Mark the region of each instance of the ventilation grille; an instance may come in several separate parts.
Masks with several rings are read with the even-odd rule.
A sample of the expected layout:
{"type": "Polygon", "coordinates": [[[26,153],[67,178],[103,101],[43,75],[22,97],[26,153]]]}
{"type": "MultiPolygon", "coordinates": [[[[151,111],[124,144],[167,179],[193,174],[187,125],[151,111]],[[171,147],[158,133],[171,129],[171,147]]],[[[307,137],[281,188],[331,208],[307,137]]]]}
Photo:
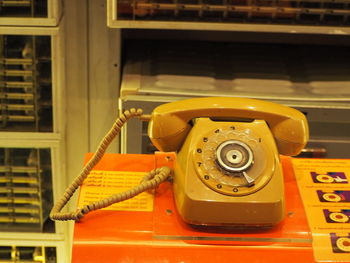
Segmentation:
{"type": "Polygon", "coordinates": [[[56,252],[56,248],[52,247],[30,247],[8,246],[0,246],[0,263],[9,263],[14,262],[19,263],[23,262],[38,263],[53,263],[57,262],[56,252]]]}
{"type": "Polygon", "coordinates": [[[48,0],[0,0],[0,17],[47,17],[47,10],[48,0]]]}
{"type": "Polygon", "coordinates": [[[54,224],[48,218],[49,210],[52,205],[52,186],[50,149],[30,149],[8,148],[0,148],[0,231],[7,231],[24,232],[28,231],[35,232],[54,232],[54,224]]]}
{"type": "Polygon", "coordinates": [[[191,41],[129,41],[126,51],[126,61],[123,72],[122,95],[129,92],[136,92],[140,94],[153,94],[193,96],[224,96],[222,95],[268,99],[310,101],[321,102],[325,101],[350,102],[350,51],[348,47],[278,45],[269,45],[241,43],[222,43],[191,41]],[[327,55],[331,51],[332,55],[327,55]]]}
{"type": "Polygon", "coordinates": [[[0,130],[5,131],[17,131],[21,132],[28,131],[36,132],[38,131],[47,132],[52,131],[52,89],[51,66],[51,41],[49,36],[32,36],[2,35],[0,38],[0,101],[1,105],[0,122],[0,130]]]}
{"type": "Polygon", "coordinates": [[[210,22],[253,23],[284,24],[316,25],[349,25],[350,5],[350,0],[325,0],[323,1],[309,0],[208,0],[117,0],[117,14],[118,20],[170,21],[210,22]]]}

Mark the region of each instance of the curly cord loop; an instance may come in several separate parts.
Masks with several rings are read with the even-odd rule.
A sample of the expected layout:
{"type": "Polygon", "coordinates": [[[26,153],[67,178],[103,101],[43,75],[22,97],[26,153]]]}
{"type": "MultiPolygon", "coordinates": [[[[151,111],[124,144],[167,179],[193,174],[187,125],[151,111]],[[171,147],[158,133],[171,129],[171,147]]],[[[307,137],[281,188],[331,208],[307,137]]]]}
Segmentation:
{"type": "Polygon", "coordinates": [[[63,213],[61,211],[69,201],[75,192],[87,177],[95,165],[100,161],[111,142],[120,132],[121,128],[129,119],[137,117],[143,119],[142,110],[133,108],[125,111],[115,122],[112,127],[100,143],[95,153],[85,166],[80,174],[75,178],[71,184],[66,190],[61,199],[55,204],[50,213],[50,218],[53,220],[58,220],[62,221],[73,220],[78,221],[86,214],[94,210],[104,208],[113,204],[119,202],[129,199],[145,191],[156,187],[168,178],[171,172],[170,168],[166,167],[157,168],[151,171],[141,180],[140,184],[126,191],[108,197],[102,200],[97,201],[84,206],[83,208],[79,209],[75,212],[69,212],[63,213]]]}

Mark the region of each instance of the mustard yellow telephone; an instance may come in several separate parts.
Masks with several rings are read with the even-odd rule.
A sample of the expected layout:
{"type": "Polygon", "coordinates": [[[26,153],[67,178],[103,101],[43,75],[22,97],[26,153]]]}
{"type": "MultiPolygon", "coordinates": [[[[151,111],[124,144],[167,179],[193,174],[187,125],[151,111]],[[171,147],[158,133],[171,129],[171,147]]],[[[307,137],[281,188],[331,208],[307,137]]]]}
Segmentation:
{"type": "Polygon", "coordinates": [[[250,99],[214,97],[216,98],[195,98],[161,105],[154,110],[151,116],[143,115],[141,110],[126,111],[115,123],[113,127],[102,142],[94,156],[68,189],[63,197],[53,208],[50,216],[54,220],[78,220],[87,213],[130,198],[148,189],[156,187],[170,175],[170,169],[165,167],[151,171],[144,179],[142,183],[126,192],[112,196],[108,200],[92,203],[72,213],[61,213],[62,209],[93,167],[101,158],[110,141],[119,133],[121,127],[129,118],[136,117],[150,121],[148,135],[155,146],[161,151],[177,151],[177,156],[174,171],[174,192],[177,208],[184,221],[190,224],[203,225],[271,226],[281,221],[284,216],[284,190],[282,173],[278,154],[289,155],[297,155],[305,145],[308,139],[308,127],[305,115],[294,109],[269,102],[250,99]]]}
{"type": "Polygon", "coordinates": [[[279,159],[279,153],[285,155],[297,155],[306,144],[308,137],[308,126],[304,114],[292,108],[268,102],[241,98],[200,98],[171,103],[159,106],[153,111],[148,133],[153,144],[161,151],[178,151],[174,175],[174,191],[177,208],[184,221],[193,224],[218,225],[273,225],[281,221],[284,216],[284,190],[282,174],[279,159]]]}

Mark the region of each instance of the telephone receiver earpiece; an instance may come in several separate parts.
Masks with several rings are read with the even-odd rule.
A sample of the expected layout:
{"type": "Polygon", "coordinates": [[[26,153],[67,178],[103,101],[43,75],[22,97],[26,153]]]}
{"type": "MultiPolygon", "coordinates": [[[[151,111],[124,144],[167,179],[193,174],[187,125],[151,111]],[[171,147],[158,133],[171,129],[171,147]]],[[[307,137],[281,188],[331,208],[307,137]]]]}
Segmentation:
{"type": "Polygon", "coordinates": [[[190,121],[195,118],[200,117],[209,117],[244,118],[265,120],[270,128],[276,143],[279,153],[284,155],[293,156],[299,154],[302,149],[305,145],[308,139],[308,127],[306,118],[304,114],[297,110],[289,107],[269,102],[252,99],[240,98],[213,97],[209,98],[197,98],[179,101],[162,105],[156,108],[152,114],[148,129],[148,134],[153,144],[161,151],[175,151],[179,150],[191,128],[190,121]]]}

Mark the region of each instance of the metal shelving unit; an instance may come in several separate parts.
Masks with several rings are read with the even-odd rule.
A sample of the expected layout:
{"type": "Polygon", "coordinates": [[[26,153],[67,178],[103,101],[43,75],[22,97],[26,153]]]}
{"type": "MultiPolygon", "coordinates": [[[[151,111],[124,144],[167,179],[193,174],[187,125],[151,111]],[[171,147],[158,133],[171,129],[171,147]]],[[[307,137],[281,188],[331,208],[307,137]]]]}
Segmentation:
{"type": "Polygon", "coordinates": [[[62,118],[62,113],[60,109],[64,106],[62,96],[65,94],[61,88],[64,80],[64,62],[62,50],[63,44],[62,33],[59,28],[43,28],[29,27],[25,28],[17,27],[0,27],[0,131],[17,132],[27,132],[33,134],[57,134],[62,132],[61,122],[62,118]]]}
{"type": "MultiPolygon", "coordinates": [[[[55,27],[50,27],[47,18],[43,18],[46,24],[39,27],[0,26],[0,262],[65,262],[69,257],[69,251],[68,226],[59,225],[49,219],[49,214],[54,202],[62,191],[66,181],[65,166],[65,133],[64,129],[65,111],[63,33],[63,26],[55,27]]],[[[32,18],[27,25],[32,25],[36,18],[32,18]]],[[[41,1],[28,1],[32,4],[37,4],[41,1]]],[[[47,1],[52,5],[56,1],[47,1]]]]}
{"type": "Polygon", "coordinates": [[[56,263],[56,247],[32,246],[28,247],[18,246],[0,246],[0,263],[10,263],[14,262],[19,263],[23,262],[40,263],[56,263]]]}
{"type": "Polygon", "coordinates": [[[322,34],[350,34],[350,1],[346,0],[327,0],[323,1],[311,0],[192,0],[109,0],[108,6],[109,10],[109,18],[108,22],[110,27],[121,28],[142,28],[165,29],[211,30],[221,30],[267,32],[276,32],[322,34]]]}
{"type": "Polygon", "coordinates": [[[226,94],[234,94],[241,97],[251,97],[263,99],[270,99],[323,102],[339,103],[350,101],[350,69],[349,65],[350,55],[348,47],[338,47],[332,52],[332,56],[327,56],[330,46],[298,46],[277,44],[271,45],[252,43],[224,43],[196,41],[142,41],[129,41],[126,50],[122,91],[131,94],[147,94],[197,96],[199,91],[205,91],[205,96],[222,96],[226,94]]]}
{"type": "Polygon", "coordinates": [[[0,0],[0,25],[12,25],[35,26],[57,26],[62,15],[62,0],[0,0]]]}
{"type": "MultiPolygon", "coordinates": [[[[47,261],[50,262],[65,262],[69,258],[67,234],[67,226],[57,224],[49,219],[49,213],[54,202],[63,190],[66,178],[64,176],[64,162],[65,158],[64,149],[64,143],[60,140],[43,138],[39,139],[34,137],[30,138],[23,135],[14,139],[8,132],[0,134],[0,248],[5,247],[52,247],[58,254],[54,256],[56,261],[47,261]]],[[[0,257],[0,262],[4,259],[0,257]]]]}
{"type": "Polygon", "coordinates": [[[0,230],[2,231],[49,232],[54,232],[54,224],[48,220],[48,208],[53,205],[52,189],[51,158],[50,149],[43,149],[31,148],[27,149],[15,148],[0,148],[0,230]]]}
{"type": "Polygon", "coordinates": [[[31,131],[36,132],[43,131],[47,131],[51,132],[53,127],[52,122],[52,102],[51,51],[51,40],[49,36],[36,36],[0,35],[1,44],[0,75],[0,96],[1,110],[0,121],[1,123],[0,130],[5,131],[31,131]]]}

